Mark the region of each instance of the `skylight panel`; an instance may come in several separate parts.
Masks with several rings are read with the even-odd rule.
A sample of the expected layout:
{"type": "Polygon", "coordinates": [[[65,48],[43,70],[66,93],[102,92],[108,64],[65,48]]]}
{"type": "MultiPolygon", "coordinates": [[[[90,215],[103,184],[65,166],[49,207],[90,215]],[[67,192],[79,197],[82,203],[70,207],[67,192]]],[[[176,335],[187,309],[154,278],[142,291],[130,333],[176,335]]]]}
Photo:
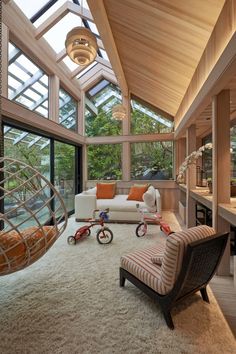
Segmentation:
{"type": "Polygon", "coordinates": [[[48,108],[48,100],[47,100],[43,103],[44,107],[48,108]]]}
{"type": "Polygon", "coordinates": [[[8,84],[15,89],[17,89],[20,85],[21,87],[21,83],[15,79],[13,78],[9,75],[8,80],[8,84]]]}
{"type": "Polygon", "coordinates": [[[41,96],[36,93],[29,88],[29,90],[28,88],[25,92],[25,96],[26,95],[31,98],[35,101],[38,102],[36,101],[40,100],[41,96]]]}
{"type": "Polygon", "coordinates": [[[21,64],[24,68],[28,68],[27,69],[30,73],[34,74],[39,70],[38,67],[33,64],[32,61],[31,61],[26,57],[24,55],[20,55],[20,56],[17,60],[17,62],[21,64]]]}
{"type": "Polygon", "coordinates": [[[27,97],[19,96],[21,97],[17,97],[15,101],[24,105],[27,107],[30,107],[32,105],[32,101],[26,98],[27,97]]]}
{"type": "Polygon", "coordinates": [[[78,64],[74,63],[69,57],[70,56],[66,56],[63,60],[63,61],[66,65],[71,71],[76,70],[74,69],[78,68],[78,64]]]}
{"type": "Polygon", "coordinates": [[[94,25],[96,24],[90,21],[87,21],[92,32],[97,35],[100,36],[96,25],[94,25]]]}
{"type": "Polygon", "coordinates": [[[8,47],[9,55],[10,57],[10,54],[17,48],[9,42],[8,47]]]}
{"type": "MultiPolygon", "coordinates": [[[[83,0],[83,7],[89,10],[90,10],[88,5],[87,0],[83,0]]],[[[80,6],[81,4],[81,0],[80,1],[80,6]]]]}
{"type": "Polygon", "coordinates": [[[37,91],[42,95],[44,95],[48,93],[48,90],[42,85],[38,82],[37,82],[35,83],[31,86],[31,87],[35,89],[37,91]]]}
{"type": "Polygon", "coordinates": [[[54,5],[50,7],[47,11],[34,22],[34,26],[37,28],[38,27],[54,13],[59,8],[65,3],[68,2],[65,0],[58,0],[54,5]]]}
{"type": "Polygon", "coordinates": [[[43,6],[49,2],[49,0],[39,0],[35,1],[29,0],[14,0],[14,1],[21,10],[25,15],[25,16],[29,18],[29,19],[39,11],[43,6]]]}
{"type": "Polygon", "coordinates": [[[45,75],[41,77],[40,80],[42,82],[47,86],[48,86],[48,77],[49,76],[45,75]]]}
{"type": "Polygon", "coordinates": [[[90,92],[88,92],[90,96],[94,96],[95,95],[101,90],[106,87],[109,83],[107,80],[103,80],[101,81],[95,86],[91,89],[88,91],[90,92]]]}
{"type": "Polygon", "coordinates": [[[40,106],[36,108],[35,111],[36,111],[44,116],[47,116],[48,112],[44,107],[40,106]]]}
{"type": "Polygon", "coordinates": [[[105,50],[101,49],[100,50],[100,51],[102,55],[102,57],[108,61],[110,61],[108,56],[105,50]]]}
{"type": "Polygon", "coordinates": [[[74,28],[74,27],[81,26],[81,21],[80,17],[74,14],[70,13],[69,13],[65,16],[43,36],[55,51],[57,53],[58,53],[65,47],[65,43],[66,37],[68,32],[74,28]]]}
{"type": "Polygon", "coordinates": [[[78,74],[76,78],[79,79],[81,77],[92,68],[96,65],[97,65],[97,62],[95,61],[88,66],[82,71],[78,74]]]}
{"type": "Polygon", "coordinates": [[[157,121],[161,123],[170,128],[171,126],[172,128],[173,123],[164,118],[153,112],[147,108],[135,102],[134,101],[133,107],[134,105],[134,108],[147,115],[157,121]]]}
{"type": "Polygon", "coordinates": [[[11,73],[21,80],[25,82],[26,81],[30,78],[30,76],[24,72],[24,71],[17,67],[15,63],[12,63],[9,67],[9,69],[8,69],[10,73],[11,73]]]}

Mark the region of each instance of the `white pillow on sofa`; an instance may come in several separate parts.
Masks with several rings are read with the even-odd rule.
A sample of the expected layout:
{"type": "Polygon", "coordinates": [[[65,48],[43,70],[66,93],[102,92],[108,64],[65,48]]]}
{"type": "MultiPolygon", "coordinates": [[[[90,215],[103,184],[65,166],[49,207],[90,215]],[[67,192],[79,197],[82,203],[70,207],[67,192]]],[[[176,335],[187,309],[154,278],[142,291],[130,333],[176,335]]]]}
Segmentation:
{"type": "Polygon", "coordinates": [[[92,188],[83,192],[84,194],[89,195],[96,195],[97,188],[95,187],[92,188]]]}
{"type": "Polygon", "coordinates": [[[153,186],[149,186],[148,190],[143,194],[143,199],[145,203],[148,206],[146,207],[153,208],[155,206],[156,200],[156,195],[155,188],[153,186]]]}

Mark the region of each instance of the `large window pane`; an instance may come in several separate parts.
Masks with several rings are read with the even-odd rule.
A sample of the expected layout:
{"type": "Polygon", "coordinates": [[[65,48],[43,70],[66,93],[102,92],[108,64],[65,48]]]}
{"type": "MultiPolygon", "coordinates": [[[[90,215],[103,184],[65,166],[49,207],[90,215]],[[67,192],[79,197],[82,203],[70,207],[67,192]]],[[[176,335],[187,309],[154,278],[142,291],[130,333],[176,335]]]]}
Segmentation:
{"type": "Polygon", "coordinates": [[[173,122],[169,120],[149,106],[145,106],[145,105],[136,100],[132,99],[131,102],[131,134],[140,134],[161,133],[165,133],[172,132],[173,128],[173,122]]]}
{"type": "Polygon", "coordinates": [[[67,211],[70,211],[74,209],[75,182],[75,147],[71,145],[55,141],[54,145],[55,159],[55,185],[59,192],[66,206],[67,211]]]}
{"type": "Polygon", "coordinates": [[[59,123],[65,127],[71,130],[75,131],[77,126],[77,101],[64,90],[60,88],[59,93],[59,123]]]}
{"type": "Polygon", "coordinates": [[[27,107],[27,108],[40,114],[47,118],[48,118],[48,76],[30,60],[16,47],[13,44],[9,43],[9,52],[8,75],[8,98],[27,107]]]}
{"type": "Polygon", "coordinates": [[[92,145],[88,146],[88,179],[91,180],[103,179],[106,180],[114,180],[121,179],[122,177],[121,156],[122,148],[121,144],[102,144],[100,145],[92,145]]]}
{"type": "Polygon", "coordinates": [[[102,80],[95,86],[86,93],[85,118],[85,128],[87,136],[103,136],[120,135],[122,127],[121,121],[118,121],[112,118],[112,107],[117,104],[122,102],[121,94],[119,88],[115,85],[111,83],[106,80],[102,80]]]}
{"type": "MultiPolygon", "coordinates": [[[[50,143],[49,139],[17,129],[5,125],[4,130],[4,150],[5,156],[13,158],[22,161],[41,172],[46,178],[50,180],[50,143]]],[[[34,188],[34,184],[29,182],[26,187],[15,192],[12,197],[5,196],[4,201],[4,207],[5,211],[10,211],[19,205],[19,200],[24,201],[28,201],[28,206],[36,215],[43,224],[49,221],[50,215],[49,208],[44,208],[40,210],[41,206],[43,206],[45,201],[50,195],[50,190],[45,189],[37,195],[37,198],[32,197],[34,188]]],[[[19,207],[12,215],[14,223],[20,223],[31,215],[27,213],[25,209],[19,207]]],[[[19,179],[15,178],[11,178],[6,189],[14,189],[19,187],[20,183],[19,179]]],[[[21,226],[24,228],[35,224],[33,218],[31,218],[21,226]]]]}
{"type": "Polygon", "coordinates": [[[170,140],[166,142],[156,142],[134,143],[131,144],[131,178],[137,180],[167,180],[173,178],[173,144],[170,140]]]}

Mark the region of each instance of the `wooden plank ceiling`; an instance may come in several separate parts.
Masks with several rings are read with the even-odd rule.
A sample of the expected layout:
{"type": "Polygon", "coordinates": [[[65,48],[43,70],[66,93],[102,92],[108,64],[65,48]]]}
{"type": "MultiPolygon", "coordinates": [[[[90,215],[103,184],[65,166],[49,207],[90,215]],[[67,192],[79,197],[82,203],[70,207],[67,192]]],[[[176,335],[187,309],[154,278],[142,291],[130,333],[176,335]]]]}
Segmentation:
{"type": "Polygon", "coordinates": [[[175,115],[195,70],[225,1],[225,0],[121,0],[104,0],[105,7],[126,80],[130,92],[173,116],[175,115]]]}

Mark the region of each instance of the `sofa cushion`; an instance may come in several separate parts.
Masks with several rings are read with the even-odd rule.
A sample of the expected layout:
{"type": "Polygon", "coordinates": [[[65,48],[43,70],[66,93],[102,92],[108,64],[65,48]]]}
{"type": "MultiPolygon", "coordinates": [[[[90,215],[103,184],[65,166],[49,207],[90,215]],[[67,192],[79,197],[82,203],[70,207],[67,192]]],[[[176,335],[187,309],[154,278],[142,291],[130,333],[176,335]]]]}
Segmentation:
{"type": "Polygon", "coordinates": [[[123,256],[121,258],[121,267],[127,271],[132,274],[148,286],[154,290],[159,293],[163,293],[164,289],[162,289],[161,278],[161,268],[159,265],[151,263],[151,257],[158,253],[163,252],[164,246],[159,244],[158,246],[152,247],[144,250],[140,250],[123,256]]]}
{"type": "MultiPolygon", "coordinates": [[[[116,211],[133,212],[137,212],[137,208],[136,207],[137,201],[127,200],[127,195],[114,195],[116,196],[112,199],[98,199],[97,202],[97,208],[100,209],[104,209],[109,208],[111,212],[112,211],[116,211]]],[[[139,202],[140,207],[146,208],[145,207],[145,203],[143,202],[139,202]]],[[[124,220],[125,218],[125,213],[124,215],[124,220]]]]}
{"type": "Polygon", "coordinates": [[[143,199],[147,207],[152,209],[155,205],[156,201],[156,195],[155,188],[153,186],[149,186],[147,191],[143,194],[143,199]]]}
{"type": "Polygon", "coordinates": [[[163,260],[161,270],[162,270],[161,277],[162,284],[164,289],[165,289],[165,293],[169,292],[173,287],[176,280],[180,272],[182,265],[183,257],[186,251],[187,245],[192,242],[208,237],[215,234],[215,230],[211,227],[204,225],[200,225],[202,226],[193,227],[186,230],[171,234],[171,237],[167,237],[163,260]]]}
{"type": "Polygon", "coordinates": [[[97,183],[97,191],[96,193],[97,199],[110,199],[114,198],[115,194],[116,187],[116,183],[97,183]]]}
{"type": "Polygon", "coordinates": [[[128,194],[127,200],[143,201],[143,195],[147,190],[147,185],[143,185],[145,186],[132,186],[130,189],[129,196],[128,194]]]}

